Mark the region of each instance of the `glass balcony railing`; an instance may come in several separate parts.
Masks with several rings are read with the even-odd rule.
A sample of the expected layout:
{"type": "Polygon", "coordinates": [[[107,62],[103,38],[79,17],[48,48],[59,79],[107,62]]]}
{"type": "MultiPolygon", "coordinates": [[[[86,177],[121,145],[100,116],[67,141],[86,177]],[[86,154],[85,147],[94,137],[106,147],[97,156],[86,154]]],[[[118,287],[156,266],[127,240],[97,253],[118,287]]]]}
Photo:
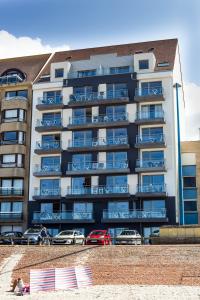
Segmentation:
{"type": "Polygon", "coordinates": [[[21,82],[24,80],[17,74],[12,74],[14,75],[1,76],[0,79],[0,85],[9,84],[16,84],[21,82]]]}
{"type": "Polygon", "coordinates": [[[52,105],[63,104],[63,100],[62,96],[55,96],[53,97],[39,97],[38,100],[38,104],[41,105],[52,105]]]}
{"type": "Polygon", "coordinates": [[[136,142],[137,144],[141,144],[158,143],[164,143],[165,141],[164,134],[152,134],[148,135],[138,135],[136,138],[136,142]]]}
{"type": "Polygon", "coordinates": [[[160,168],[164,168],[165,166],[165,160],[163,159],[158,159],[156,160],[137,160],[136,163],[136,167],[139,168],[149,169],[160,168]]]}
{"type": "Polygon", "coordinates": [[[112,100],[119,99],[128,98],[128,90],[126,89],[122,89],[120,90],[112,90],[105,92],[90,92],[82,94],[74,94],[70,95],[70,101],[71,103],[82,102],[103,101],[101,100],[112,100]]]}
{"type": "Polygon", "coordinates": [[[123,185],[121,186],[92,186],[76,188],[70,188],[68,187],[67,191],[67,195],[96,195],[101,194],[99,195],[108,194],[125,194],[129,193],[129,186],[127,185],[123,185]]]}
{"type": "Polygon", "coordinates": [[[36,125],[36,127],[61,127],[62,125],[62,120],[60,119],[55,119],[51,118],[53,119],[37,120],[36,125]]]}
{"type": "Polygon", "coordinates": [[[61,141],[51,141],[47,142],[37,142],[36,145],[36,149],[39,150],[50,150],[59,149],[57,150],[61,149],[61,141]]]}
{"type": "Polygon", "coordinates": [[[5,163],[1,163],[0,165],[0,168],[22,168],[25,166],[21,163],[15,162],[9,162],[5,163]]]}
{"type": "Polygon", "coordinates": [[[0,220],[4,221],[9,220],[22,220],[22,216],[23,216],[22,212],[1,212],[0,210],[0,220]]]}
{"type": "Polygon", "coordinates": [[[0,145],[14,145],[19,144],[20,145],[24,145],[25,141],[21,140],[1,140],[0,143],[0,145]]]}
{"type": "Polygon", "coordinates": [[[102,138],[96,139],[81,139],[73,140],[69,141],[69,147],[81,148],[82,147],[94,147],[103,146],[107,146],[114,145],[112,146],[123,145],[128,144],[128,137],[126,136],[122,137],[116,138],[107,138],[107,139],[102,138]]]}
{"type": "Polygon", "coordinates": [[[0,195],[3,196],[22,196],[24,192],[24,190],[20,188],[8,187],[0,187],[0,195]]]}
{"type": "Polygon", "coordinates": [[[61,172],[61,166],[58,164],[49,164],[47,165],[41,165],[43,166],[36,165],[34,169],[34,172],[37,172],[42,174],[51,173],[57,172],[61,172]]]}
{"type": "Polygon", "coordinates": [[[159,86],[157,87],[150,88],[152,87],[146,88],[137,88],[135,91],[135,96],[140,97],[156,96],[163,95],[163,88],[159,86]]]}
{"type": "Polygon", "coordinates": [[[111,75],[120,74],[125,74],[132,73],[133,71],[133,67],[130,66],[129,68],[104,68],[102,67],[98,69],[94,70],[89,70],[84,72],[84,71],[69,72],[67,77],[69,78],[67,79],[80,78],[90,77],[97,76],[111,75]]]}
{"type": "Polygon", "coordinates": [[[122,113],[124,114],[106,115],[92,116],[80,117],[76,117],[70,118],[70,122],[69,120],[70,125],[77,125],[92,124],[101,123],[118,122],[127,121],[128,119],[128,114],[126,113],[122,113]]]}
{"type": "Polygon", "coordinates": [[[103,213],[103,219],[138,219],[161,218],[166,218],[166,209],[162,209],[158,210],[156,209],[151,211],[147,210],[136,210],[118,211],[114,211],[104,210],[103,213]]]}
{"type": "Polygon", "coordinates": [[[93,218],[93,213],[91,212],[79,212],[67,211],[64,211],[60,212],[34,212],[33,216],[33,220],[38,221],[49,221],[68,220],[72,220],[70,221],[77,220],[75,221],[82,220],[92,220],[93,218]]]}
{"type": "Polygon", "coordinates": [[[137,191],[140,193],[165,193],[166,191],[166,186],[163,182],[163,184],[156,184],[142,185],[138,185],[137,187],[137,191]]]}
{"type": "Polygon", "coordinates": [[[35,188],[34,191],[34,196],[48,197],[57,196],[61,196],[61,189],[59,188],[35,188]]]}
{"type": "Polygon", "coordinates": [[[136,120],[152,120],[163,119],[164,117],[164,111],[162,110],[158,111],[154,111],[154,112],[149,111],[145,112],[142,111],[138,111],[136,115],[136,120]]]}
{"type": "Polygon", "coordinates": [[[82,162],[84,163],[78,162],[68,163],[68,171],[81,171],[98,170],[115,169],[124,169],[128,168],[128,162],[126,161],[109,161],[107,162],[82,162]]]}

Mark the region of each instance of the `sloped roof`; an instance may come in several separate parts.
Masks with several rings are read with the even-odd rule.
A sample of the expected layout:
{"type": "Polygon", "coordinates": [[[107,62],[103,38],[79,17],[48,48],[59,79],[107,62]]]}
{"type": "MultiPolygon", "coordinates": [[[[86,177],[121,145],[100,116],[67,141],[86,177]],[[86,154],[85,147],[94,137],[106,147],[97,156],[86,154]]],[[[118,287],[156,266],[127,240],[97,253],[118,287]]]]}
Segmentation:
{"type": "Polygon", "coordinates": [[[26,81],[28,81],[33,82],[36,77],[49,58],[51,54],[41,54],[43,55],[38,55],[19,57],[3,59],[0,59],[0,77],[6,70],[13,69],[17,69],[26,74],[26,81]]]}
{"type": "Polygon", "coordinates": [[[137,52],[142,52],[144,53],[149,52],[153,52],[156,58],[156,63],[168,62],[170,64],[165,66],[161,67],[156,66],[155,71],[169,70],[173,70],[176,51],[178,40],[176,39],[170,39],[166,40],[151,41],[136,43],[116,45],[99,47],[74,50],[64,51],[60,52],[56,52],[52,58],[48,63],[44,69],[41,75],[48,75],[50,72],[50,67],[51,63],[62,62],[67,60],[70,61],[85,60],[90,59],[90,55],[96,55],[113,53],[117,53],[118,56],[132,55],[137,52]]]}

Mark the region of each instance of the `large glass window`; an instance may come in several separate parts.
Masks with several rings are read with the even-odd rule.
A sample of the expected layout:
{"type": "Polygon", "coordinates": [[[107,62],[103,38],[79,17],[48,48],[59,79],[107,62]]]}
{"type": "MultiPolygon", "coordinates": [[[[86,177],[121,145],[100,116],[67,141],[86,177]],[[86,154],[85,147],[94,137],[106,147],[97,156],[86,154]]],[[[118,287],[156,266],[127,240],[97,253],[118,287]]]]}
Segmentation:
{"type": "Polygon", "coordinates": [[[142,118],[146,119],[144,118],[151,119],[159,118],[163,117],[162,114],[162,104],[153,104],[155,105],[151,104],[153,105],[142,105],[141,108],[141,118],[142,118]]]}
{"type": "Polygon", "coordinates": [[[88,154],[89,153],[85,154],[74,154],[72,157],[72,170],[81,170],[88,169],[88,170],[92,168],[92,154],[88,154]]]}
{"type": "Polygon", "coordinates": [[[151,136],[162,135],[163,133],[163,127],[149,127],[147,128],[142,128],[142,136],[151,136]]]}
{"type": "Polygon", "coordinates": [[[127,84],[125,83],[118,83],[114,84],[107,84],[107,97],[113,99],[111,98],[117,97],[115,98],[127,97],[128,95],[128,91],[127,84]]]}
{"type": "Polygon", "coordinates": [[[157,185],[164,185],[164,175],[143,175],[142,178],[143,185],[145,186],[154,185],[152,186],[157,185]]]}
{"type": "Polygon", "coordinates": [[[127,186],[127,176],[125,175],[121,175],[117,176],[107,176],[106,179],[106,185],[109,186],[114,187],[118,187],[127,186]]]}
{"type": "Polygon", "coordinates": [[[197,201],[184,201],[184,211],[197,211],[197,201]]]}
{"type": "Polygon", "coordinates": [[[58,134],[54,134],[56,135],[43,135],[42,138],[42,147],[48,149],[50,148],[57,149],[60,147],[60,135],[58,134]]]}
{"type": "Polygon", "coordinates": [[[76,147],[87,146],[92,144],[92,131],[90,130],[86,131],[74,131],[73,134],[73,145],[76,147]]]}
{"type": "Polygon", "coordinates": [[[124,167],[128,167],[127,154],[127,152],[107,152],[106,155],[106,161],[108,169],[110,167],[120,168],[124,167]]]}
{"type": "Polygon", "coordinates": [[[56,126],[56,125],[60,126],[61,124],[61,113],[44,113],[43,115],[42,124],[45,126],[52,126],[52,125],[56,126]]]}
{"type": "Polygon", "coordinates": [[[164,151],[160,150],[162,151],[143,151],[142,154],[142,160],[145,161],[160,161],[162,160],[163,162],[164,158],[164,151]]]}
{"type": "Polygon", "coordinates": [[[151,95],[161,95],[162,93],[162,81],[154,81],[152,82],[145,82],[141,83],[141,94],[142,96],[151,95]]]}
{"type": "Polygon", "coordinates": [[[165,200],[144,200],[143,203],[143,209],[147,211],[157,211],[164,210],[165,208],[165,200]]]}
{"type": "Polygon", "coordinates": [[[183,166],[182,168],[182,172],[183,174],[181,175],[186,176],[196,176],[196,166],[194,165],[190,165],[186,166],[183,166]]]}
{"type": "Polygon", "coordinates": [[[114,129],[107,129],[106,131],[107,143],[110,144],[114,144],[123,143],[127,142],[127,128],[116,128],[114,129]]]}
{"type": "Polygon", "coordinates": [[[119,105],[117,106],[110,106],[106,107],[106,115],[109,121],[121,121],[126,120],[126,106],[124,105],[119,105]]]}
{"type": "Polygon", "coordinates": [[[60,193],[60,180],[58,179],[44,179],[40,180],[40,191],[41,195],[59,195],[60,193]]]}
{"type": "Polygon", "coordinates": [[[17,141],[18,138],[17,133],[16,131],[12,131],[8,132],[4,132],[3,138],[4,136],[4,141],[17,141]]]}
{"type": "Polygon", "coordinates": [[[28,90],[19,90],[17,91],[7,91],[5,95],[7,99],[14,97],[23,97],[27,98],[28,96],[28,90]]]}
{"type": "Polygon", "coordinates": [[[60,157],[58,156],[54,156],[50,157],[45,157],[41,158],[41,169],[46,169],[50,171],[51,169],[56,171],[56,169],[60,170],[60,157]]]}
{"type": "Polygon", "coordinates": [[[127,212],[129,209],[129,205],[128,201],[111,201],[113,202],[108,202],[108,211],[111,212],[115,211],[118,212],[127,212]]]}

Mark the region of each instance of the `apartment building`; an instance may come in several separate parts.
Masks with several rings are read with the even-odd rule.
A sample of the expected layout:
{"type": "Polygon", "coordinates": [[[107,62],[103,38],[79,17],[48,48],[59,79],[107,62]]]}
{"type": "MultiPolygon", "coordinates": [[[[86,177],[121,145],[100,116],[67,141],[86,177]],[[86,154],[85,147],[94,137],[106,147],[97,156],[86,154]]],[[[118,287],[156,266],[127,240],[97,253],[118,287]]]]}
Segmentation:
{"type": "MultiPolygon", "coordinates": [[[[77,228],[86,234],[92,229],[108,228],[111,234],[115,235],[123,228],[136,229],[147,237],[154,230],[165,224],[176,224],[179,220],[177,115],[175,83],[182,85],[180,60],[177,39],[166,40],[77,50],[58,52],[54,54],[33,86],[33,107],[29,206],[29,221],[33,224],[44,224],[53,235],[63,229],[77,228]]],[[[182,87],[179,91],[180,105],[182,102],[182,87]]]]}
{"type": "Polygon", "coordinates": [[[32,104],[32,85],[33,81],[41,70],[50,55],[39,55],[33,56],[17,58],[5,59],[0,60],[0,232],[11,231],[9,230],[22,231],[26,228],[27,223],[29,180],[29,165],[30,143],[31,124],[32,104]]]}
{"type": "Polygon", "coordinates": [[[199,195],[200,187],[200,141],[188,141],[181,143],[182,161],[182,176],[183,186],[184,220],[184,224],[200,224],[200,193],[199,195]]]}

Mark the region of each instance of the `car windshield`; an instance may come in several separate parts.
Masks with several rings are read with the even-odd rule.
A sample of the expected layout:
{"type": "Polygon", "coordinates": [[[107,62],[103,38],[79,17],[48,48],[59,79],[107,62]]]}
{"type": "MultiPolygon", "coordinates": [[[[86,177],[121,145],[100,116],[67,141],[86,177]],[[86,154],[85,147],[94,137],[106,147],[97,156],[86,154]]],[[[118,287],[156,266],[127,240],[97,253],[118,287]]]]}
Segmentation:
{"type": "Polygon", "coordinates": [[[63,231],[58,234],[59,236],[68,235],[73,235],[73,231],[63,231]]]}
{"type": "Polygon", "coordinates": [[[131,230],[127,231],[122,231],[120,235],[134,235],[137,233],[135,231],[131,230]]]}
{"type": "Polygon", "coordinates": [[[32,228],[28,229],[26,232],[25,230],[25,234],[37,234],[41,232],[41,229],[37,228],[32,228]]]}
{"type": "Polygon", "coordinates": [[[89,234],[94,235],[104,235],[106,233],[103,231],[93,231],[89,234]]]}

